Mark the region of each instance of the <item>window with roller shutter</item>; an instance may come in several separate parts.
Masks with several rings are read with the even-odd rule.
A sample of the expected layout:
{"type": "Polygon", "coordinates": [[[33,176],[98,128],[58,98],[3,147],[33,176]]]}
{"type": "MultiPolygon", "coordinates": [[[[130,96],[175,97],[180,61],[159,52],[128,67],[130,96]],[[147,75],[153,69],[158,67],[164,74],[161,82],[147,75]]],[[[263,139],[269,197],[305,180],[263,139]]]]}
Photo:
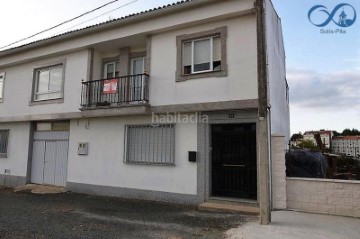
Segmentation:
{"type": "Polygon", "coordinates": [[[160,125],[132,125],[126,126],[126,136],[125,143],[126,141],[125,152],[125,163],[136,164],[163,165],[174,165],[175,139],[175,128],[173,124],[164,124],[160,125]]]}
{"type": "Polygon", "coordinates": [[[226,45],[227,27],[223,27],[212,30],[198,33],[186,35],[177,36],[177,45],[178,51],[177,62],[177,81],[207,77],[218,77],[227,75],[226,54],[226,45]]]}

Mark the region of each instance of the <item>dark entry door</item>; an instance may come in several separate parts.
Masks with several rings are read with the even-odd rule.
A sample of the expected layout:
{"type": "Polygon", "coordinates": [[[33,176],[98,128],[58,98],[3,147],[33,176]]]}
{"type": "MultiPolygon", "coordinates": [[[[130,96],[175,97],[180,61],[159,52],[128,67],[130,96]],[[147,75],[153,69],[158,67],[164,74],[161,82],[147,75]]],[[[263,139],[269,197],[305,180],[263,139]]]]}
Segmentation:
{"type": "Polygon", "coordinates": [[[256,144],[256,125],[251,123],[252,124],[230,124],[212,125],[212,196],[217,196],[232,197],[256,200],[257,199],[257,195],[256,144]]]}

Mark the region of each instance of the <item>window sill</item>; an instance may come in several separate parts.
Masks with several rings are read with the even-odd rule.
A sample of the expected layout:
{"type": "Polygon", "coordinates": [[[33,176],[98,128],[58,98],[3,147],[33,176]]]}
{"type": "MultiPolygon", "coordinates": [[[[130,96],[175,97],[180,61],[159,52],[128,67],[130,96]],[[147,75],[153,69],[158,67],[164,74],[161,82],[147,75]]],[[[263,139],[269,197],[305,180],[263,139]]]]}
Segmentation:
{"type": "Polygon", "coordinates": [[[151,166],[169,167],[175,167],[175,163],[167,163],[169,164],[163,163],[154,163],[138,162],[126,162],[125,160],[124,164],[131,165],[136,165],[151,166]]]}
{"type": "Polygon", "coordinates": [[[64,99],[62,98],[58,99],[53,99],[45,100],[37,101],[33,101],[29,103],[29,106],[39,105],[54,104],[59,104],[64,103],[64,99]]]}
{"type": "Polygon", "coordinates": [[[226,77],[227,75],[227,70],[220,70],[218,71],[213,71],[200,73],[196,73],[187,75],[181,75],[176,78],[176,82],[186,81],[187,80],[203,78],[218,77],[226,77]]]}

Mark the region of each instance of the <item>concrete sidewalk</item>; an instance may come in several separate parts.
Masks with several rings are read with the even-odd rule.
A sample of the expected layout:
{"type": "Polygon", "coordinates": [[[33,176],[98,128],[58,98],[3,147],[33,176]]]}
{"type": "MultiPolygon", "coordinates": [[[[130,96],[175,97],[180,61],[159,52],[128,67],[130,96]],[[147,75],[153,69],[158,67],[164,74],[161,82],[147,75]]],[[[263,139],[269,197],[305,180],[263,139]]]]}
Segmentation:
{"type": "Polygon", "coordinates": [[[360,218],[353,218],[337,216],[315,214],[290,211],[278,211],[272,213],[272,221],[271,225],[263,226],[256,222],[249,222],[235,229],[232,229],[227,232],[227,238],[235,239],[261,239],[265,238],[270,239],[329,239],[360,239],[360,218]]]}

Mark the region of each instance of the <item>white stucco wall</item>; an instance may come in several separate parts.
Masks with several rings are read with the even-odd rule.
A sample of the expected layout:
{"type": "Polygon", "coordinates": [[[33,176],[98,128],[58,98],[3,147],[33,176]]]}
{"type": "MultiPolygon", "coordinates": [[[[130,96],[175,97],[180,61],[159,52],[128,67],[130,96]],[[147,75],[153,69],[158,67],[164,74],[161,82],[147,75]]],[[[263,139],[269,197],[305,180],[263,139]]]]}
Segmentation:
{"type": "Polygon", "coordinates": [[[0,174],[5,174],[5,169],[10,169],[10,175],[16,176],[20,176],[25,177],[27,172],[28,152],[29,147],[30,127],[30,122],[26,122],[22,123],[0,123],[0,129],[10,130],[9,133],[8,143],[7,158],[0,158],[0,174]]]}
{"type": "Polygon", "coordinates": [[[86,80],[87,74],[88,50],[84,50],[78,52],[62,55],[15,66],[7,68],[1,68],[0,72],[6,72],[4,88],[4,99],[2,103],[0,103],[0,117],[11,117],[29,115],[74,112],[79,111],[81,91],[81,81],[82,79],[86,80]],[[64,95],[64,102],[60,103],[39,105],[34,105],[30,106],[32,91],[34,69],[41,67],[50,65],[60,61],[65,61],[65,72],[64,95]]]}
{"type": "MultiPolygon", "coordinates": [[[[150,104],[154,106],[189,103],[200,103],[252,99],[257,99],[257,57],[256,34],[256,22],[255,15],[251,14],[226,20],[191,27],[180,30],[160,33],[152,36],[151,51],[150,86],[150,104]],[[223,26],[228,26],[227,49],[228,76],[196,79],[180,82],[175,82],[176,62],[176,36],[214,29],[223,26]]],[[[79,112],[81,92],[81,79],[87,80],[89,52],[85,50],[57,56],[9,67],[1,68],[0,71],[6,72],[5,83],[4,102],[0,104],[0,117],[11,117],[32,115],[79,112]],[[34,68],[48,65],[60,61],[65,61],[64,103],[38,105],[30,105],[32,90],[34,68]]],[[[118,55],[119,49],[113,45],[114,53],[94,51],[93,74],[94,79],[101,79],[102,59],[118,55]]],[[[131,51],[146,49],[137,47],[131,51]]]]}
{"type": "Polygon", "coordinates": [[[198,103],[250,99],[257,99],[257,54],[256,31],[256,18],[252,11],[254,0],[243,0],[241,1],[215,1],[199,6],[172,14],[161,16],[153,16],[153,18],[128,24],[124,24],[116,28],[108,29],[77,38],[67,39],[57,43],[10,55],[0,57],[0,72],[6,72],[5,83],[4,102],[0,104],[0,119],[5,116],[8,121],[12,116],[23,121],[29,115],[41,115],[48,119],[54,118],[50,114],[79,112],[81,92],[81,79],[87,80],[89,56],[88,48],[95,49],[94,60],[93,79],[101,79],[102,58],[117,55],[121,47],[130,47],[132,52],[145,49],[146,36],[151,35],[150,102],[152,106],[188,103],[198,103]],[[223,26],[228,26],[227,51],[228,77],[195,79],[184,82],[175,82],[176,60],[176,36],[214,29],[223,26]],[[63,103],[30,106],[34,68],[51,64],[62,60],[66,60],[64,99],[63,103]]]}
{"type": "Polygon", "coordinates": [[[247,99],[257,99],[258,95],[257,90],[257,52],[256,29],[256,18],[253,14],[222,21],[190,27],[185,29],[152,35],[151,54],[152,52],[151,64],[150,103],[155,106],[170,104],[195,103],[225,101],[247,99]],[[176,62],[177,57],[176,52],[176,36],[210,30],[224,26],[228,26],[227,49],[228,77],[217,77],[194,79],[181,82],[175,82],[176,62]]]}
{"type": "Polygon", "coordinates": [[[286,85],[285,53],[282,32],[281,21],[275,11],[272,4],[269,0],[265,0],[265,5],[266,38],[267,50],[268,76],[269,88],[268,90],[271,108],[271,134],[280,134],[285,136],[284,141],[284,147],[288,148],[288,144],[290,137],[290,129],[289,106],[287,98],[286,85]]]}
{"type": "MultiPolygon", "coordinates": [[[[87,35],[75,38],[65,39],[65,37],[59,38],[63,40],[56,43],[45,46],[29,51],[5,57],[0,57],[0,66],[8,64],[12,64],[19,61],[29,60],[40,57],[49,56],[55,53],[71,51],[74,51],[105,42],[115,40],[120,47],[127,47],[131,42],[126,38],[130,36],[135,36],[141,34],[152,34],[156,32],[163,32],[167,29],[183,28],[197,24],[200,22],[213,22],[225,17],[238,15],[242,12],[251,10],[254,5],[254,0],[233,0],[231,1],[209,1],[205,3],[185,9],[179,9],[175,6],[173,9],[172,14],[160,15],[158,11],[153,11],[150,18],[135,21],[131,24],[128,24],[129,18],[123,21],[115,27],[108,29],[95,31],[87,35]]],[[[135,18],[139,19],[139,15],[135,18]]]]}
{"type": "Polygon", "coordinates": [[[69,149],[68,172],[68,182],[128,188],[136,189],[140,189],[196,195],[197,189],[197,170],[196,163],[188,162],[188,151],[197,151],[197,124],[176,124],[175,129],[175,166],[130,165],[124,163],[124,137],[125,125],[134,124],[147,124],[151,123],[151,117],[138,116],[136,117],[120,117],[91,119],[73,120],[71,122],[69,149]],[[78,142],[89,142],[89,153],[86,157],[77,155],[78,142]],[[88,129],[84,126],[89,123],[88,129]]]}

